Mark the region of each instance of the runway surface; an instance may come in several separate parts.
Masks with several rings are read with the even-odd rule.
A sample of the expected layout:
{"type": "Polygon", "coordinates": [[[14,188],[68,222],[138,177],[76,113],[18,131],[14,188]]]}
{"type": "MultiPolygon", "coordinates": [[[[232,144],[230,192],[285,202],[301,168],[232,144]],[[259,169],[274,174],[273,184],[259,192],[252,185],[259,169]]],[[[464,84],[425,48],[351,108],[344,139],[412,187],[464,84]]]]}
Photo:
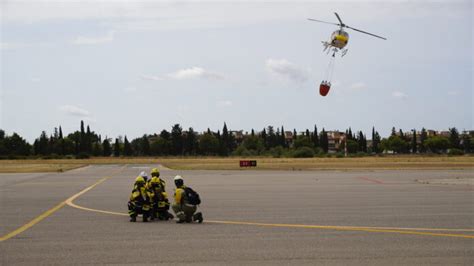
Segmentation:
{"type": "Polygon", "coordinates": [[[86,167],[62,173],[22,174],[0,174],[0,265],[22,264],[29,265],[48,264],[195,264],[314,265],[318,264],[343,265],[423,265],[429,264],[452,265],[474,265],[474,189],[471,183],[455,181],[474,178],[474,171],[464,170],[418,171],[414,170],[384,171],[180,171],[162,169],[161,174],[167,182],[167,191],[172,197],[174,186],[172,179],[175,174],[183,175],[186,184],[199,192],[203,201],[199,209],[204,213],[204,224],[177,224],[173,221],[144,223],[129,223],[126,204],[135,178],[141,170],[149,171],[154,165],[106,165],[86,167]]]}

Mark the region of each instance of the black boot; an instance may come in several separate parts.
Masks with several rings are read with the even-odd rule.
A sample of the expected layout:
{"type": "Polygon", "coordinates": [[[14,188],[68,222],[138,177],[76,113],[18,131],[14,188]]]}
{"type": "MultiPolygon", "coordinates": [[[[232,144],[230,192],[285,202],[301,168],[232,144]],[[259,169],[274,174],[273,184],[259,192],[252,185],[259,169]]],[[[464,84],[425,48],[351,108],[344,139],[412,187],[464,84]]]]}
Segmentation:
{"type": "Polygon", "coordinates": [[[202,223],[203,221],[203,217],[201,212],[199,212],[193,215],[193,221],[197,221],[198,223],[202,223]]]}
{"type": "Polygon", "coordinates": [[[132,216],[130,220],[130,222],[136,222],[136,216],[132,216]]]}
{"type": "Polygon", "coordinates": [[[145,215],[143,215],[143,222],[148,222],[148,217],[145,215]]]}

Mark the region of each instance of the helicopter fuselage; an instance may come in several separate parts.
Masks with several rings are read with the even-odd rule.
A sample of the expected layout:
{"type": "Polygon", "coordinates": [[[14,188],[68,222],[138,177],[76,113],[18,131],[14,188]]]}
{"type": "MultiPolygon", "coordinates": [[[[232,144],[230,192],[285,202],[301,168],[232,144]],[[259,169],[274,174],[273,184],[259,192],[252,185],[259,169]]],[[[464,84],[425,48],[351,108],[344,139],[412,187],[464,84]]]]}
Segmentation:
{"type": "Polygon", "coordinates": [[[343,49],[347,44],[349,39],[349,34],[343,30],[341,28],[340,30],[334,31],[331,36],[330,41],[330,45],[334,47],[339,49],[343,49]]]}

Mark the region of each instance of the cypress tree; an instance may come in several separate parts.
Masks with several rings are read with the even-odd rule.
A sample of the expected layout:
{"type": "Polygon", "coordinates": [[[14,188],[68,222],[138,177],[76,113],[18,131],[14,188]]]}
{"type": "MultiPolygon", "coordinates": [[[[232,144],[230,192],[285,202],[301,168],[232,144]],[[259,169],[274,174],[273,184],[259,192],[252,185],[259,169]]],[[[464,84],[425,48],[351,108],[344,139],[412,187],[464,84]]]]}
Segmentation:
{"type": "Polygon", "coordinates": [[[131,156],[133,155],[133,151],[130,143],[127,138],[127,136],[125,136],[124,139],[124,148],[123,152],[125,156],[131,156]]]}
{"type": "Polygon", "coordinates": [[[286,139],[285,134],[284,128],[285,127],[281,126],[281,136],[280,145],[284,147],[287,147],[286,139]]]}
{"type": "Polygon", "coordinates": [[[327,133],[324,128],[323,128],[321,132],[320,141],[320,145],[324,152],[327,153],[328,151],[328,137],[327,133]]]}
{"type": "Polygon", "coordinates": [[[85,150],[85,136],[84,123],[82,119],[81,122],[80,130],[79,147],[79,152],[84,152],[85,150]]]}
{"type": "Polygon", "coordinates": [[[103,148],[103,156],[109,157],[111,154],[111,148],[109,140],[106,138],[105,138],[102,144],[103,148]]]}
{"type": "Polygon", "coordinates": [[[262,140],[264,145],[266,145],[267,141],[267,138],[266,129],[264,128],[260,135],[260,136],[262,140]]]}
{"type": "Polygon", "coordinates": [[[415,154],[417,153],[417,144],[416,129],[413,129],[413,134],[411,143],[412,149],[412,153],[415,154]]]}
{"type": "Polygon", "coordinates": [[[61,126],[59,126],[59,139],[63,139],[63,134],[61,126]]]}
{"type": "Polygon", "coordinates": [[[396,136],[396,131],[395,127],[392,127],[391,136],[396,136]]]}
{"type": "Polygon", "coordinates": [[[425,128],[423,127],[421,131],[420,138],[420,144],[419,149],[420,153],[425,153],[426,151],[426,149],[425,144],[424,144],[427,139],[427,133],[425,128]]]}
{"type": "Polygon", "coordinates": [[[225,121],[224,123],[222,135],[221,144],[221,155],[228,156],[229,151],[231,148],[230,138],[228,130],[225,121]]]}
{"type": "Polygon", "coordinates": [[[119,157],[120,155],[120,146],[119,139],[117,138],[115,139],[114,150],[114,155],[115,157],[119,157]]]}
{"type": "Polygon", "coordinates": [[[313,140],[312,140],[315,147],[319,147],[320,146],[319,141],[317,126],[315,124],[313,134],[313,140]]]}
{"type": "Polygon", "coordinates": [[[254,129],[252,128],[251,132],[251,136],[254,137],[255,135],[254,129]]]}

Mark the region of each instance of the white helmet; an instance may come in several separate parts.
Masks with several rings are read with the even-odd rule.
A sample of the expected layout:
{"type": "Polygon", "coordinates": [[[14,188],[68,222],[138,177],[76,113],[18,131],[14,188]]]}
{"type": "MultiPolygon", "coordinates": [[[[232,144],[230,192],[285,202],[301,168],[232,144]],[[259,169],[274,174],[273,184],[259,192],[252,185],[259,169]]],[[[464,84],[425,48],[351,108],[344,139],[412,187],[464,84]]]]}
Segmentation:
{"type": "Polygon", "coordinates": [[[148,176],[146,172],[144,171],[143,170],[140,174],[140,176],[143,176],[141,177],[147,178],[148,176]]]}
{"type": "Polygon", "coordinates": [[[180,180],[184,180],[183,179],[180,175],[177,175],[174,177],[174,181],[180,180]]]}

